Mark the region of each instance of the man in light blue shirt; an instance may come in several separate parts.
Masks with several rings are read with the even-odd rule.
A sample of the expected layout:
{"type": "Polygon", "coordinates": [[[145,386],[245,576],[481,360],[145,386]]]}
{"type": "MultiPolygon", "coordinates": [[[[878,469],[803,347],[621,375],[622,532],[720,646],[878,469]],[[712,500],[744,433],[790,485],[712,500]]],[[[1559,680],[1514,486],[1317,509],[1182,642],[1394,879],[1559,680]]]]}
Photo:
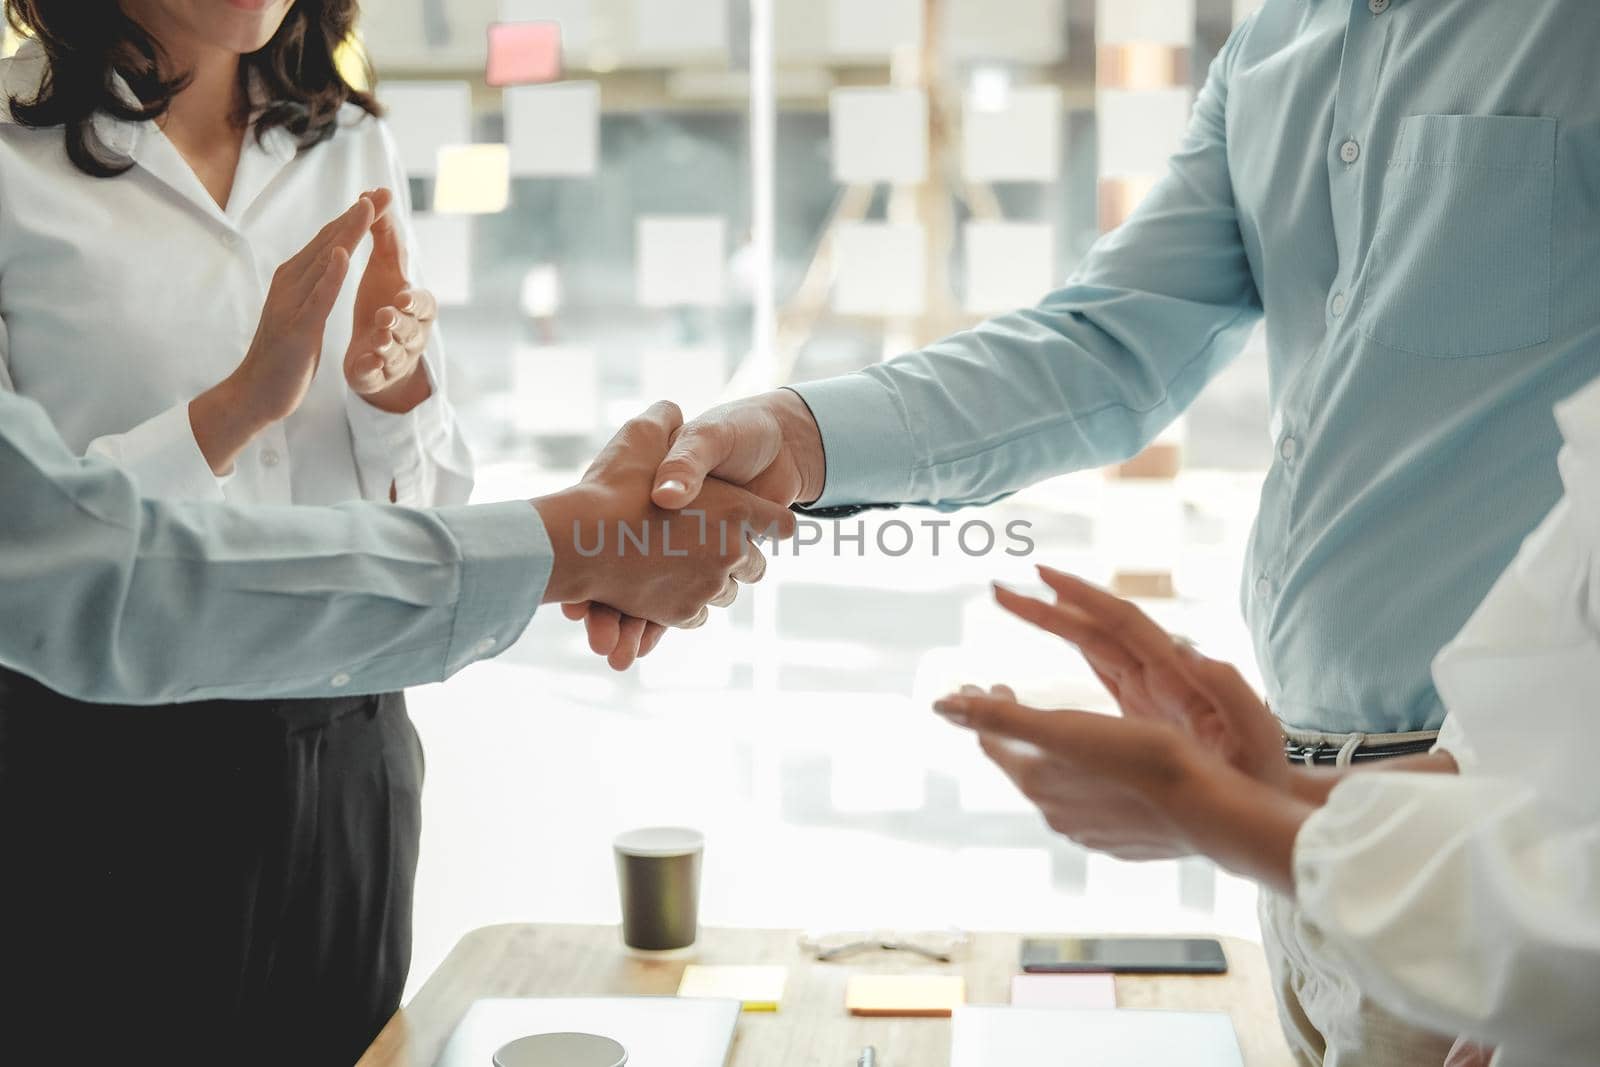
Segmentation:
{"type": "MultiPolygon", "coordinates": [[[[662,471],[656,501],[681,506],[710,472],[822,507],[912,501],[947,507],[988,502],[1045,477],[1127,459],[1152,440],[1236,354],[1263,314],[1267,328],[1274,451],[1244,576],[1243,600],[1273,708],[1287,725],[1334,736],[1436,730],[1444,715],[1428,667],[1560,494],[1554,404],[1600,372],[1600,93],[1593,78],[1600,14],[1593,0],[1267,0],[1217,58],[1170,171],[1125,226],[1101,239],[1069,282],[1034,308],[1000,317],[928,348],[858,373],[726,406],[689,425],[662,471]]],[[[1297,1053],[1304,1062],[1439,1063],[1443,1047],[1369,1013],[1336,969],[1316,959],[1293,914],[1267,916],[1288,946],[1275,962],[1297,1053]]]]}

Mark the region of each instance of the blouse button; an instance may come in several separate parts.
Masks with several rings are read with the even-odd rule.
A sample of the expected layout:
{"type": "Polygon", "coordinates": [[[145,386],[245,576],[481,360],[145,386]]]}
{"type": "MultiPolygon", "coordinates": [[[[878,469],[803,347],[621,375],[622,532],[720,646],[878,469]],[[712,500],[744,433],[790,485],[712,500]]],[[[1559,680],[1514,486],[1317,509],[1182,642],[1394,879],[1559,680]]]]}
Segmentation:
{"type": "Polygon", "coordinates": [[[263,449],[260,459],[263,466],[270,469],[278,466],[281,461],[281,457],[277,450],[271,448],[263,449]]]}

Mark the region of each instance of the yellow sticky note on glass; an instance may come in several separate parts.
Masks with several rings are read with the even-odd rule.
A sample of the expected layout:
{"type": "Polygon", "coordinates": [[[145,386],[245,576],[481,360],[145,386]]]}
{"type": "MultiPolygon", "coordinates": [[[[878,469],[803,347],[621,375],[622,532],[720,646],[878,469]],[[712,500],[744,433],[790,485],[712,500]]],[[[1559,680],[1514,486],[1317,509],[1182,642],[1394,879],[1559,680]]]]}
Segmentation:
{"type": "Polygon", "coordinates": [[[745,1012],[775,1012],[779,1009],[787,979],[787,968],[780,966],[727,966],[690,964],[685,969],[678,991],[679,997],[730,999],[740,1001],[745,1012]]]}
{"type": "Polygon", "coordinates": [[[853,1016],[946,1017],[965,1001],[965,982],[961,976],[935,975],[855,975],[848,980],[846,992],[847,1009],[853,1016]]]}
{"type": "Polygon", "coordinates": [[[440,147],[438,154],[433,209],[436,214],[491,214],[504,211],[510,203],[510,163],[508,147],[504,144],[466,144],[440,147]]]}

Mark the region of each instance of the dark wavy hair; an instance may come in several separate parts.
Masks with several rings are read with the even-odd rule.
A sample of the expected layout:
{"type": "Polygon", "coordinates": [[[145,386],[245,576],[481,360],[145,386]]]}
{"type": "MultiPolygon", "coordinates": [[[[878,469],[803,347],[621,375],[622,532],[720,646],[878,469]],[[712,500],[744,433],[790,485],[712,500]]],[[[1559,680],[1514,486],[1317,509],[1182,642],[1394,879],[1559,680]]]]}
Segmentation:
{"type": "MultiPolygon", "coordinates": [[[[122,10],[118,0],[4,0],[7,21],[20,33],[34,37],[43,48],[48,66],[36,98],[27,102],[14,97],[8,102],[15,121],[32,128],[65,127],[68,158],[83,172],[98,177],[113,177],[130,169],[133,161],[115,156],[95,135],[92,118],[100,111],[123,121],[147,121],[165,115],[174,96],[189,83],[187,72],[163,74],[161,44],[122,10]],[[132,103],[115,90],[113,75],[121,75],[138,102],[132,103]]],[[[240,76],[243,89],[255,78],[261,110],[254,122],[255,137],[280,126],[294,136],[303,150],[334,135],[340,106],[349,101],[373,116],[381,113],[374,95],[350,85],[337,68],[334,52],[350,35],[358,14],[359,0],[297,0],[270,41],[262,48],[241,58],[240,76]]],[[[250,115],[242,113],[237,120],[244,126],[250,115]]]]}

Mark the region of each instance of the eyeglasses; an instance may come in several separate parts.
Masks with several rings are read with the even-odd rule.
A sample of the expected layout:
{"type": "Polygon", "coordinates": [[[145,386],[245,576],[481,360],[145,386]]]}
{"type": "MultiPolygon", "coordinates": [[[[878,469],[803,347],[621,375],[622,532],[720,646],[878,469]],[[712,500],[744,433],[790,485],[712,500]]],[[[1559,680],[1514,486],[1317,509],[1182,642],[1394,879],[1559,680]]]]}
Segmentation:
{"type": "Polygon", "coordinates": [[[971,944],[971,935],[965,932],[953,929],[939,932],[906,932],[889,930],[833,932],[808,932],[800,937],[799,946],[819,961],[833,961],[869,952],[907,952],[935,962],[950,963],[971,944]]]}

